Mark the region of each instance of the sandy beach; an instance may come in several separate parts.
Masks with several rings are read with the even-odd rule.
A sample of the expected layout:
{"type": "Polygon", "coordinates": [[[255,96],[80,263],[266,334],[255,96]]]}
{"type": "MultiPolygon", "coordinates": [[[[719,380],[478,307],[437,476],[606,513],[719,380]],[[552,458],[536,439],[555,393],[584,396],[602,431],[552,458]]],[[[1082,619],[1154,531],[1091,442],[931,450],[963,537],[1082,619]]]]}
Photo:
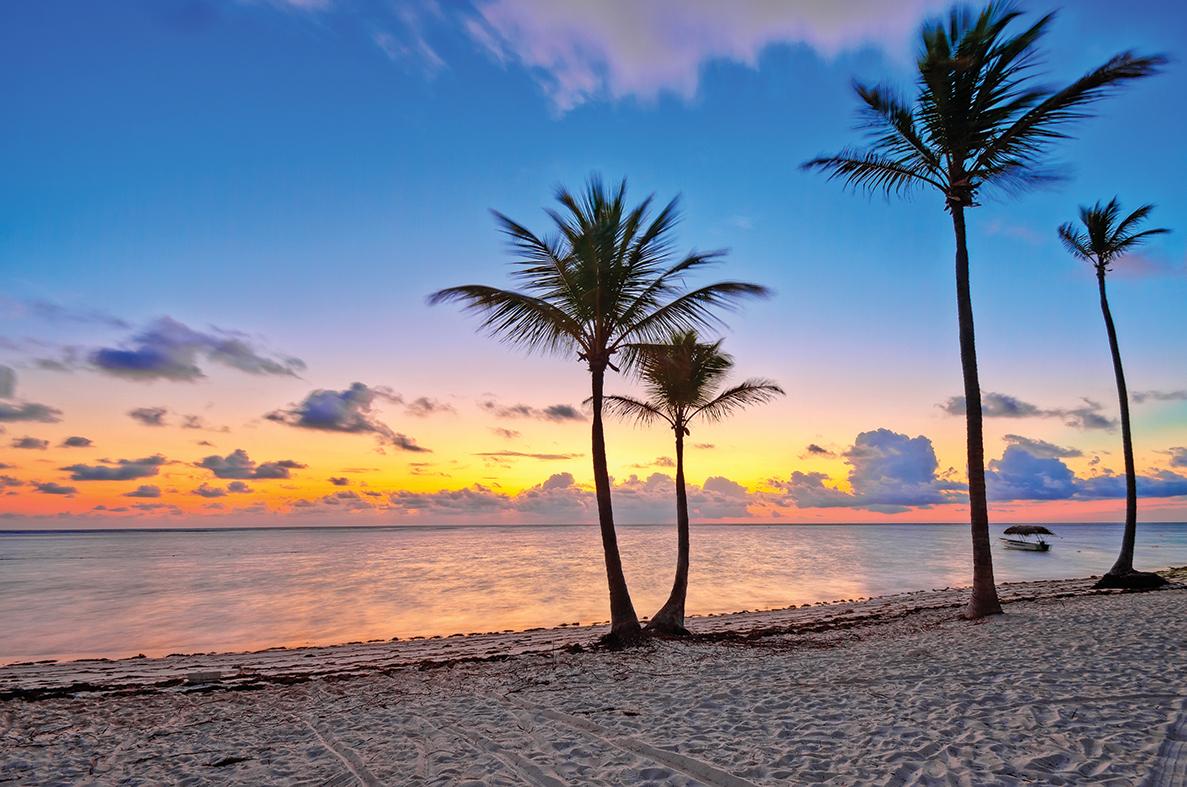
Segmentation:
{"type": "Polygon", "coordinates": [[[20,665],[0,669],[1,783],[64,783],[613,784],[1183,784],[1187,778],[1187,597],[1180,569],[1170,590],[1143,594],[1093,593],[1088,579],[1003,585],[1007,615],[972,623],[955,619],[964,590],[948,589],[691,620],[702,637],[614,653],[590,647],[600,629],[593,627],[238,654],[20,665]]]}

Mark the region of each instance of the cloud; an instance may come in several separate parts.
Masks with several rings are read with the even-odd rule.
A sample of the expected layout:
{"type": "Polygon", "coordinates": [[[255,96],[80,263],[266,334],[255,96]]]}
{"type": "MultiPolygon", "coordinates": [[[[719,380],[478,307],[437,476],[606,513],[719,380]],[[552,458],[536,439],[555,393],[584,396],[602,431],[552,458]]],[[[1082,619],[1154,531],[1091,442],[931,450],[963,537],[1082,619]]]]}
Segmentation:
{"type": "Polygon", "coordinates": [[[159,487],[154,485],[140,485],[134,490],[124,494],[125,497],[138,498],[158,498],[162,495],[159,487]]]}
{"type": "MultiPolygon", "coordinates": [[[[1044,415],[1044,411],[1032,404],[1028,403],[1006,394],[991,392],[985,392],[982,396],[982,416],[988,418],[1001,417],[1024,418],[1044,415]]],[[[966,401],[964,396],[953,396],[939,407],[950,415],[966,415],[966,401]]]]}
{"type": "Polygon", "coordinates": [[[29,299],[20,302],[4,299],[0,303],[0,308],[10,315],[19,317],[28,316],[54,323],[71,323],[102,326],[123,329],[130,327],[127,322],[99,309],[83,306],[67,306],[53,301],[42,299],[29,299]]]}
{"type": "Polygon", "coordinates": [[[77,492],[77,488],[70,486],[64,486],[54,482],[43,482],[34,484],[36,491],[44,494],[68,496],[73,495],[77,492]]]}
{"type": "MultiPolygon", "coordinates": [[[[985,392],[982,397],[982,413],[985,418],[1057,418],[1063,421],[1067,426],[1083,430],[1113,430],[1119,425],[1117,421],[1102,414],[1103,404],[1083,397],[1083,405],[1073,408],[1063,408],[1045,409],[1006,394],[991,392],[985,392]]],[[[953,396],[938,406],[949,415],[966,415],[965,397],[961,396],[953,396]]]]}
{"type": "Polygon", "coordinates": [[[246,494],[253,491],[251,487],[244,481],[232,481],[227,484],[226,488],[229,493],[236,494],[246,494]]]}
{"type": "Polygon", "coordinates": [[[219,479],[283,479],[291,477],[290,471],[294,469],[304,469],[306,465],[290,460],[281,460],[266,462],[257,465],[243,449],[237,449],[223,458],[213,454],[194,464],[197,467],[209,470],[219,479]]]}
{"type": "MultiPolygon", "coordinates": [[[[0,422],[31,422],[54,423],[61,421],[61,411],[55,408],[40,403],[12,401],[8,402],[0,401],[0,422]]],[[[0,399],[12,400],[15,395],[16,387],[16,372],[10,367],[0,364],[0,399]]]]}
{"type": "Polygon", "coordinates": [[[804,454],[801,455],[801,458],[817,457],[826,458],[832,458],[836,456],[836,453],[817,444],[811,442],[805,449],[804,454]]]}
{"type": "Polygon", "coordinates": [[[666,92],[688,99],[696,94],[704,67],[714,61],[728,61],[756,68],[762,51],[776,44],[807,45],[828,57],[871,44],[905,55],[921,16],[944,5],[936,0],[907,0],[891,5],[876,0],[847,0],[843,2],[787,2],[783,0],[749,0],[744,3],[721,3],[714,0],[649,0],[645,2],[584,3],[549,0],[484,0],[476,4],[476,13],[463,22],[467,33],[501,63],[517,62],[533,74],[558,111],[566,111],[590,100],[635,96],[646,101],[666,92]]]}
{"type": "Polygon", "coordinates": [[[427,417],[431,415],[455,412],[455,408],[451,405],[447,403],[443,403],[437,400],[422,396],[415,399],[408,403],[405,409],[407,413],[416,417],[427,417]]]}
{"type": "Polygon", "coordinates": [[[1033,456],[1047,458],[1069,458],[1080,457],[1084,455],[1079,449],[1062,447],[1046,441],[1028,438],[1013,434],[1006,434],[1003,438],[1008,444],[1018,446],[1024,449],[1033,456]]]}
{"type": "Polygon", "coordinates": [[[164,407],[140,407],[128,411],[127,415],[134,420],[144,425],[154,427],[162,427],[166,425],[165,417],[169,411],[164,407]]]}
{"type": "Polygon", "coordinates": [[[331,477],[327,480],[332,484],[336,486],[348,486],[350,483],[350,479],[343,477],[331,477]]]}
{"type": "Polygon", "coordinates": [[[13,487],[24,485],[24,482],[14,477],[0,474],[0,488],[13,487]]]}
{"type": "Polygon", "coordinates": [[[370,387],[358,381],[345,390],[318,389],[308,394],[303,401],[286,410],[277,410],[265,415],[265,419],[295,427],[322,431],[361,434],[373,434],[384,443],[406,451],[415,452],[426,452],[430,449],[419,446],[414,439],[397,432],[378,420],[374,413],[373,405],[377,398],[399,403],[403,400],[387,388],[370,387]]]}
{"type": "Polygon", "coordinates": [[[200,486],[192,491],[192,494],[209,499],[223,497],[227,495],[227,491],[223,488],[210,486],[204,481],[200,486]]]}
{"type": "Polygon", "coordinates": [[[19,438],[14,438],[11,443],[11,447],[19,449],[44,450],[48,448],[49,444],[48,440],[26,436],[19,438]]]}
{"type": "Polygon", "coordinates": [[[524,404],[502,405],[493,400],[479,401],[479,407],[499,418],[528,418],[553,422],[576,421],[582,421],[586,418],[577,407],[565,404],[555,404],[540,408],[524,404]]]}
{"type": "Polygon", "coordinates": [[[1171,467],[1187,467],[1187,447],[1174,447],[1169,449],[1171,456],[1169,463],[1171,467]]]}
{"type": "Polygon", "coordinates": [[[787,481],[773,481],[772,485],[781,490],[799,508],[853,507],[888,513],[900,513],[915,507],[923,507],[960,501],[963,497],[965,486],[937,475],[938,463],[932,442],[925,436],[910,437],[887,429],[859,433],[853,446],[842,454],[850,468],[848,479],[851,492],[826,484],[830,477],[823,473],[794,471],[787,481]]]}
{"type": "Polygon", "coordinates": [[[709,443],[695,443],[693,447],[698,449],[707,450],[711,450],[715,448],[715,444],[709,443]]]}
{"type": "Polygon", "coordinates": [[[160,467],[167,462],[164,456],[158,454],[138,459],[120,459],[114,462],[103,460],[103,464],[96,465],[76,464],[60,468],[63,471],[71,473],[71,479],[77,481],[119,481],[139,479],[158,475],[160,467]]]}
{"type": "MultiPolygon", "coordinates": [[[[1022,445],[1014,444],[1007,447],[1001,458],[989,461],[986,473],[989,499],[997,501],[1032,500],[1060,500],[1119,499],[1125,497],[1125,476],[1109,473],[1081,478],[1058,457],[1035,455],[1022,445]]],[[[1138,475],[1137,480],[1139,497],[1155,498],[1187,495],[1187,477],[1168,470],[1159,470],[1150,475],[1138,475]]]]}
{"type": "Polygon", "coordinates": [[[28,402],[12,403],[0,402],[0,422],[30,422],[55,423],[61,420],[61,411],[43,404],[28,402]]]}
{"type": "Polygon", "coordinates": [[[306,366],[300,359],[289,357],[275,357],[262,354],[243,335],[215,328],[209,333],[197,331],[170,317],[162,317],[135,334],[122,347],[104,347],[91,352],[89,362],[99,371],[116,376],[139,381],[167,380],[187,382],[203,378],[205,373],[198,363],[203,360],[255,375],[297,376],[306,366]]]}
{"type": "Polygon", "coordinates": [[[1162,391],[1158,390],[1136,391],[1131,394],[1133,401],[1137,403],[1144,403],[1148,401],[1187,401],[1187,389],[1182,390],[1162,391]]]}
{"type": "Polygon", "coordinates": [[[1058,457],[1034,455],[1022,445],[1015,444],[1007,446],[1001,459],[990,460],[986,472],[986,477],[989,500],[1052,500],[1069,499],[1075,495],[1077,488],[1077,480],[1074,473],[1058,457]]]}
{"type": "MultiPolygon", "coordinates": [[[[551,475],[541,483],[514,494],[502,493],[480,484],[461,489],[432,492],[399,491],[390,494],[388,500],[392,510],[426,519],[489,518],[506,517],[548,522],[591,522],[597,519],[597,507],[593,489],[577,484],[571,473],[563,472],[551,475]]],[[[612,492],[617,520],[626,523],[652,523],[673,521],[675,517],[674,480],[669,476],[655,472],[644,479],[634,475],[614,485],[612,492]]],[[[744,518],[756,498],[742,486],[724,477],[706,479],[705,485],[687,484],[691,518],[698,519],[744,518]]]]}
{"type": "Polygon", "coordinates": [[[521,436],[520,431],[497,427],[492,427],[491,431],[495,434],[505,439],[512,440],[521,436]]]}
{"type": "Polygon", "coordinates": [[[63,440],[59,447],[75,448],[90,447],[93,445],[93,441],[88,438],[80,436],[69,436],[63,440]]]}
{"type": "Polygon", "coordinates": [[[513,451],[494,451],[492,452],[478,452],[473,455],[477,456],[491,458],[527,458],[546,461],[551,461],[568,460],[578,458],[583,454],[532,453],[513,451]]]}
{"type": "Polygon", "coordinates": [[[217,427],[207,422],[202,416],[193,414],[183,414],[180,426],[183,429],[220,431],[225,433],[230,431],[228,426],[217,427]]]}

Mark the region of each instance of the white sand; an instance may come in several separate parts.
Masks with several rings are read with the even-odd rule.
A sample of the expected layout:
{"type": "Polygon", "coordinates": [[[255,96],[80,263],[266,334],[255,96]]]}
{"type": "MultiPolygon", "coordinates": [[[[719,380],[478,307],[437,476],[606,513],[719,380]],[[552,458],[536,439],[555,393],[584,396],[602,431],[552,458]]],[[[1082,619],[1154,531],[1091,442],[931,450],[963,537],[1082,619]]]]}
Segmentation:
{"type": "Polygon", "coordinates": [[[748,641],[665,642],[625,653],[556,651],[555,646],[591,638],[589,629],[253,654],[0,668],[0,690],[59,687],[82,677],[100,689],[38,700],[11,699],[0,704],[0,782],[414,784],[563,784],[572,783],[736,785],[827,782],[841,784],[1183,784],[1187,778],[1187,593],[1181,588],[1154,593],[1088,595],[1083,581],[1013,586],[1008,614],[974,624],[953,619],[960,591],[910,594],[872,601],[692,621],[693,629],[780,630],[748,641]],[[498,661],[458,661],[425,669],[415,664],[448,644],[457,657],[497,653],[499,643],[525,654],[498,661]],[[169,676],[204,667],[226,675],[215,691],[169,684],[169,676]]]}

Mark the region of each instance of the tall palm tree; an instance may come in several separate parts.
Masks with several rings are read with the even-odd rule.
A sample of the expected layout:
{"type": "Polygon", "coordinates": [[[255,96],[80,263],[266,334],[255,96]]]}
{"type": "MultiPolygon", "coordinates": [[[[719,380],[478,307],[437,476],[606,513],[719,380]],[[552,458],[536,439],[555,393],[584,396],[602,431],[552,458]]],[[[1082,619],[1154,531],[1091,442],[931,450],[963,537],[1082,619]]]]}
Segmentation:
{"type": "Polygon", "coordinates": [[[481,328],[498,339],[536,351],[572,356],[587,366],[591,379],[593,473],[611,608],[611,630],[606,640],[612,644],[628,644],[640,639],[641,631],[624,576],[615,532],[603,426],[604,379],[607,370],[619,371],[615,359],[629,343],[656,341],[676,330],[719,325],[718,309],[735,307],[742,297],[768,295],[768,289],[752,283],[726,281],[688,290],[684,276],[722,259],[723,252],[675,254],[673,232],[678,220],[678,200],[673,200],[652,217],[652,196],[633,207],[627,205],[625,180],[609,189],[594,175],[579,196],[559,187],[555,196],[561,208],[547,211],[556,234],[542,238],[501,213],[494,213],[516,257],[513,275],[523,288],[521,292],[480,285],[466,285],[440,290],[429,297],[430,305],[454,300],[481,317],[481,328]]]}
{"type": "Polygon", "coordinates": [[[647,424],[657,420],[667,423],[675,433],[676,493],[678,552],[674,583],[668,600],[648,623],[647,630],[665,634],[688,634],[684,625],[690,555],[689,515],[684,470],[684,438],[690,434],[689,423],[698,418],[715,421],[749,405],[769,401],[784,391],[770,380],[753,378],[720,391],[719,387],[734,365],[732,357],[721,351],[721,340],[711,343],[700,343],[694,330],[676,332],[664,343],[633,345],[630,349],[630,365],[637,369],[648,393],[646,401],[627,396],[609,395],[605,401],[609,412],[647,424]]]}
{"type": "Polygon", "coordinates": [[[1126,481],[1126,516],[1121,551],[1115,564],[1098,582],[1096,587],[1157,587],[1167,582],[1158,574],[1135,571],[1133,563],[1136,534],[1137,508],[1136,475],[1127,389],[1116,331],[1106,294],[1106,275],[1116,261],[1153,236],[1170,231],[1163,228],[1140,229],[1154,207],[1150,204],[1143,205],[1122,219],[1119,201],[1115,198],[1105,205],[1098,201],[1092,208],[1080,207],[1081,228],[1068,221],[1058,228],[1058,235],[1069,252],[1094,266],[1098,282],[1100,305],[1109,341],[1119,400],[1126,481]]]}
{"type": "Polygon", "coordinates": [[[1006,31],[1020,15],[1006,3],[992,2],[977,14],[966,8],[952,9],[946,23],[940,20],[923,25],[915,101],[910,104],[889,88],[855,83],[868,136],[867,145],[806,162],[803,168],[825,172],[856,188],[899,195],[926,186],[941,192],[955,233],[955,272],[960,351],[965,396],[970,510],[974,570],[972,595],[964,614],[971,619],[1001,612],[993,578],[985,484],[981,397],[977,366],[964,210],[974,207],[983,187],[995,186],[1009,193],[1057,179],[1057,173],[1043,167],[1045,156],[1053,142],[1065,138],[1067,124],[1090,116],[1090,106],[1126,82],[1156,73],[1166,58],[1122,53],[1059,90],[1035,84],[1039,42],[1054,18],[1050,13],[1017,33],[1006,31]]]}

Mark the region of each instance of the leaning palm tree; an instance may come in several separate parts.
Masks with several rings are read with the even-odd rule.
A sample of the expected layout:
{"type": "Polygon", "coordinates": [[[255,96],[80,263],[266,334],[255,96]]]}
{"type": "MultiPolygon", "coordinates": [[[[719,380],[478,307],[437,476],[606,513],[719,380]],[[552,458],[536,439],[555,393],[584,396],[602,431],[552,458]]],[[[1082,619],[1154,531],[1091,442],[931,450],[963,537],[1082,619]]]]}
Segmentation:
{"type": "Polygon", "coordinates": [[[1106,204],[1098,202],[1091,208],[1080,207],[1081,229],[1069,221],[1058,228],[1059,237],[1070,253],[1093,266],[1097,276],[1100,304],[1109,341],[1119,400],[1126,481],[1126,517],[1121,550],[1115,565],[1097,582],[1096,587],[1158,587],[1167,581],[1156,573],[1135,571],[1133,564],[1136,535],[1137,505],[1136,475],[1127,389],[1115,327],[1106,294],[1106,276],[1115,262],[1154,235],[1170,232],[1163,228],[1140,229],[1154,207],[1145,204],[1122,219],[1119,201],[1115,198],[1106,204]]]}
{"type": "Polygon", "coordinates": [[[777,384],[765,379],[749,379],[723,390],[718,389],[734,365],[732,357],[720,351],[721,340],[711,343],[700,343],[694,330],[676,332],[664,343],[632,345],[629,349],[630,365],[638,371],[648,394],[646,401],[627,396],[609,395],[605,401],[609,412],[647,424],[659,420],[669,425],[675,433],[675,471],[678,554],[674,582],[668,600],[649,622],[646,629],[661,634],[688,634],[684,626],[690,554],[689,515],[684,469],[684,438],[690,434],[689,423],[698,418],[713,421],[720,420],[746,406],[768,401],[784,392],[777,384]]]}
{"type": "Polygon", "coordinates": [[[625,181],[608,190],[595,175],[579,197],[560,187],[556,195],[561,209],[547,211],[556,234],[542,238],[499,212],[494,213],[516,256],[514,276],[523,286],[522,292],[481,285],[466,285],[440,290],[429,297],[430,304],[456,300],[481,317],[482,328],[494,337],[529,349],[574,357],[589,368],[592,390],[592,461],[600,529],[609,589],[612,628],[606,639],[610,644],[628,644],[639,639],[641,631],[624,576],[614,526],[603,424],[603,393],[606,370],[618,371],[615,358],[630,343],[656,341],[675,330],[719,325],[718,309],[734,307],[742,297],[767,295],[768,290],[756,284],[727,281],[687,290],[685,276],[721,259],[723,252],[674,254],[673,232],[679,218],[676,199],[651,216],[652,196],[633,207],[627,206],[625,181]]]}
{"type": "Polygon", "coordinates": [[[973,592],[964,614],[971,619],[1001,612],[993,578],[985,483],[981,396],[977,367],[964,210],[975,207],[982,188],[993,186],[1010,193],[1057,179],[1058,174],[1042,166],[1052,143],[1065,137],[1068,123],[1090,116],[1090,106],[1126,82],[1156,73],[1166,59],[1123,52],[1058,91],[1035,84],[1037,45],[1054,18],[1050,13],[1017,33],[1006,31],[1020,15],[1007,4],[992,2],[979,13],[961,7],[951,11],[947,20],[924,24],[915,100],[910,104],[888,88],[855,83],[869,137],[865,149],[853,148],[805,163],[803,168],[822,171],[856,188],[899,195],[924,186],[940,191],[952,221],[956,243],[955,266],[959,339],[965,398],[970,512],[973,553],[973,592]]]}

